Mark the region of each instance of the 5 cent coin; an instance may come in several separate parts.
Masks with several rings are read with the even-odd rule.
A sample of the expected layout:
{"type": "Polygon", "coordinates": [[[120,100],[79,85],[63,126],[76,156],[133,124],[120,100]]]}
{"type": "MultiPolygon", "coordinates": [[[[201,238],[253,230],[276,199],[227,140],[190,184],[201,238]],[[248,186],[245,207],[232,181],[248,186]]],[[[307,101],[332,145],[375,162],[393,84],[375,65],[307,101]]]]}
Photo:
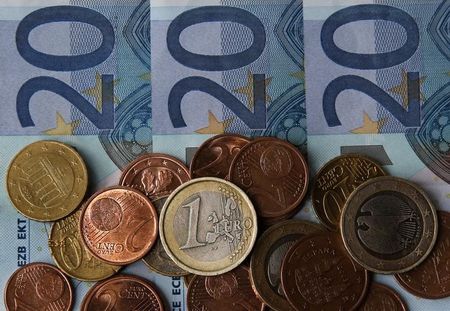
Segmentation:
{"type": "Polygon", "coordinates": [[[291,215],[298,208],[306,193],[308,186],[308,166],[303,156],[297,148],[285,141],[274,138],[265,137],[256,139],[244,146],[241,151],[237,154],[230,167],[230,180],[247,193],[254,203],[259,217],[266,219],[283,218],[287,215],[291,215]]]}
{"type": "Polygon", "coordinates": [[[75,210],[80,204],[85,196],[88,180],[87,170],[84,162],[80,155],[72,148],[62,143],[54,141],[38,141],[27,146],[16,155],[9,167],[6,180],[7,186],[7,191],[11,201],[18,211],[27,217],[39,221],[54,221],[63,218],[75,210]]]}
{"type": "Polygon", "coordinates": [[[408,291],[417,296],[428,299],[438,299],[450,296],[450,213],[442,211],[438,211],[439,231],[436,244],[428,257],[417,267],[407,272],[396,275],[397,281],[408,291]]]}
{"type": "Polygon", "coordinates": [[[351,259],[346,252],[339,235],[335,233],[322,233],[311,236],[307,236],[295,244],[287,253],[282,265],[281,280],[287,299],[296,310],[322,311],[341,310],[355,310],[364,298],[368,285],[368,272],[351,259]]]}
{"type": "Polygon", "coordinates": [[[361,311],[406,311],[408,310],[400,295],[390,288],[384,285],[377,283],[372,283],[369,288],[369,291],[364,301],[358,310],[361,311]]]}
{"type": "Polygon", "coordinates": [[[257,224],[256,213],[250,200],[244,192],[233,184],[221,179],[209,177],[195,179],[182,185],[168,198],[161,213],[159,226],[160,230],[160,237],[165,250],[175,263],[188,272],[201,275],[216,275],[224,273],[233,269],[243,262],[250,252],[255,242],[257,233],[257,224]]]}
{"type": "Polygon", "coordinates": [[[82,311],[126,310],[155,311],[164,311],[163,303],[159,295],[150,283],[150,282],[132,275],[120,275],[98,283],[90,289],[83,300],[81,308],[82,311]]]}
{"type": "Polygon", "coordinates": [[[134,189],[127,187],[119,187],[119,186],[100,191],[92,196],[86,203],[81,215],[80,222],[80,231],[84,242],[91,253],[99,259],[107,263],[115,265],[123,265],[131,263],[143,257],[150,249],[154,245],[158,232],[158,219],[156,210],[150,201],[145,195],[134,189]]]}
{"type": "Polygon", "coordinates": [[[258,311],[262,309],[263,304],[256,295],[251,286],[248,268],[240,266],[235,269],[219,276],[203,276],[195,275],[189,285],[187,295],[187,309],[192,311],[197,310],[232,311],[258,311]]]}
{"type": "Polygon", "coordinates": [[[269,227],[258,239],[253,251],[250,264],[250,272],[252,284],[259,297],[269,306],[273,309],[279,311],[294,310],[286,299],[281,282],[281,265],[286,253],[292,245],[302,238],[310,234],[316,233],[324,230],[320,225],[300,220],[288,220],[269,227]]]}
{"type": "Polygon", "coordinates": [[[370,159],[359,155],[352,155],[350,154],[337,157],[331,160],[322,167],[317,174],[314,183],[312,191],[312,203],[317,216],[326,227],[331,230],[338,230],[341,212],[347,199],[354,190],[360,185],[369,179],[386,175],[381,167],[370,159]]]}
{"type": "Polygon", "coordinates": [[[79,280],[86,281],[98,281],[109,277],[116,273],[121,267],[105,263],[92,255],[87,249],[82,240],[80,233],[79,222],[81,214],[81,209],[74,213],[56,222],[52,226],[49,241],[49,247],[53,258],[58,267],[68,275],[79,280]]]}
{"type": "Polygon", "coordinates": [[[224,134],[215,136],[205,141],[198,149],[193,158],[190,166],[190,170],[192,178],[207,177],[215,177],[224,179],[228,176],[230,167],[233,160],[238,153],[251,140],[243,136],[232,134],[224,134]]]}
{"type": "Polygon", "coordinates": [[[394,177],[385,176],[372,179],[359,186],[349,197],[341,215],[341,234],[346,248],[352,257],[360,264],[367,269],[375,272],[387,274],[405,272],[412,269],[421,263],[430,253],[436,241],[438,225],[437,220],[437,215],[432,203],[424,191],[408,181],[394,177]]]}
{"type": "Polygon", "coordinates": [[[5,305],[8,311],[25,310],[50,310],[67,311],[71,309],[73,299],[72,290],[69,280],[60,270],[53,266],[45,263],[33,263],[24,266],[15,271],[6,284],[4,297],[5,301],[5,305]]]}

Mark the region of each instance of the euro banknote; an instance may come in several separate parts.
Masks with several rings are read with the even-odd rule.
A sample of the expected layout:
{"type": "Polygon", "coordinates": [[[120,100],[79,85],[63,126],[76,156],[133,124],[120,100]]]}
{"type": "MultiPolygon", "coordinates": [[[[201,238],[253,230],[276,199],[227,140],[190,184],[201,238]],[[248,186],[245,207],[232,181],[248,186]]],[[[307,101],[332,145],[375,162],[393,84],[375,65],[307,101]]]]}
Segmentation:
{"type": "MultiPolygon", "coordinates": [[[[358,153],[367,155],[381,164],[387,173],[408,179],[421,186],[427,191],[438,209],[447,210],[450,196],[450,170],[448,158],[450,147],[448,133],[450,127],[448,101],[450,57],[448,29],[450,6],[449,1],[433,0],[428,1],[352,0],[304,0],[304,27],[306,94],[309,163],[313,173],[333,157],[348,153],[358,153]]],[[[407,301],[411,310],[445,310],[450,300],[446,299],[432,301],[415,298],[401,289],[391,277],[381,277],[383,281],[395,287],[407,301]]]]}

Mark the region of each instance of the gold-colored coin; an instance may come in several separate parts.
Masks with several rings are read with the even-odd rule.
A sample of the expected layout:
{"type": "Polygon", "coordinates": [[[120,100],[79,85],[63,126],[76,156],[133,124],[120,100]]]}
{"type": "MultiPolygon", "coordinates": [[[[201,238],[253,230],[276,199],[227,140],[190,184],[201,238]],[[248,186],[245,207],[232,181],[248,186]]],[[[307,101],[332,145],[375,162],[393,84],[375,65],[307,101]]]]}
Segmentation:
{"type": "Polygon", "coordinates": [[[79,229],[79,222],[81,214],[81,210],[78,211],[54,223],[51,230],[49,241],[49,247],[53,258],[56,264],[63,272],[72,277],[84,281],[98,281],[110,277],[120,270],[121,266],[110,265],[99,260],[90,253],[82,241],[79,229]]]}
{"type": "Polygon", "coordinates": [[[321,222],[330,230],[338,230],[341,212],[349,196],[359,185],[372,178],[383,176],[386,174],[379,165],[370,159],[356,154],[349,154],[336,157],[325,164],[318,172],[315,179],[312,192],[312,201],[315,212],[321,222]]]}
{"type": "Polygon", "coordinates": [[[166,201],[160,216],[160,237],[165,250],[175,263],[185,270],[191,273],[208,276],[222,274],[233,269],[243,262],[250,252],[255,242],[257,233],[257,222],[256,213],[250,200],[244,192],[232,183],[217,178],[207,177],[193,180],[178,187],[166,201]]]}
{"type": "Polygon", "coordinates": [[[297,241],[306,236],[312,234],[326,230],[321,225],[301,220],[287,220],[269,227],[259,238],[255,246],[251,257],[250,268],[250,274],[253,287],[262,301],[274,310],[283,311],[291,311],[295,310],[290,304],[286,298],[281,283],[281,265],[287,252],[297,241]]]}
{"type": "Polygon", "coordinates": [[[375,178],[367,181],[360,186],[350,195],[342,212],[340,225],[342,238],[346,249],[356,262],[368,270],[378,273],[391,274],[409,271],[423,262],[430,253],[436,241],[438,227],[437,214],[432,202],[424,191],[409,181],[395,177],[386,176],[375,178]]]}
{"type": "Polygon", "coordinates": [[[79,206],[86,192],[88,180],[87,169],[81,156],[72,148],[62,143],[53,141],[38,141],[27,146],[17,154],[10,164],[7,175],[7,192],[13,204],[18,211],[27,217],[39,221],[55,221],[68,215],[79,206]]]}

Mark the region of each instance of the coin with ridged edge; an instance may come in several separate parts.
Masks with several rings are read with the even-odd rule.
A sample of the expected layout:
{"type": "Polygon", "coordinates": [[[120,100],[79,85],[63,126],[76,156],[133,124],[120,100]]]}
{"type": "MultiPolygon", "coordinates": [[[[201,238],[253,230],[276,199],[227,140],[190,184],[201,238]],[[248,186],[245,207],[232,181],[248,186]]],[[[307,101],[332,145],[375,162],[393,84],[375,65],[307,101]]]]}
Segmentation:
{"type": "Polygon", "coordinates": [[[9,279],[5,287],[4,295],[6,310],[10,311],[23,310],[49,310],[68,311],[72,309],[73,297],[72,288],[69,279],[57,268],[48,264],[38,262],[25,265],[14,272],[9,279]]]}
{"type": "Polygon", "coordinates": [[[450,212],[438,211],[439,229],[437,241],[430,255],[419,265],[410,271],[395,276],[401,286],[414,295],[420,297],[427,299],[438,299],[450,297],[450,212]]]}
{"type": "Polygon", "coordinates": [[[256,239],[257,231],[257,222],[256,213],[250,200],[244,192],[233,184],[221,179],[209,177],[195,179],[182,185],[173,192],[167,200],[161,213],[159,222],[160,236],[164,248],[173,261],[183,269],[191,273],[201,275],[216,275],[225,273],[235,268],[244,261],[251,251],[256,239]]]}
{"type": "Polygon", "coordinates": [[[52,141],[38,141],[27,146],[18,153],[11,162],[6,176],[7,191],[11,201],[17,210],[28,218],[39,221],[55,221],[68,215],[80,205],[85,195],[88,182],[88,173],[84,162],[80,155],[71,147],[63,143],[52,141]]]}
{"type": "Polygon", "coordinates": [[[312,189],[312,203],[316,214],[321,222],[330,230],[339,230],[340,215],[347,199],[354,190],[360,185],[371,178],[384,176],[385,174],[381,167],[376,163],[370,159],[356,154],[347,154],[335,158],[326,163],[319,171],[316,176],[312,189]]]}
{"type": "Polygon", "coordinates": [[[117,186],[105,189],[96,193],[86,202],[80,218],[80,232],[87,249],[97,258],[107,263],[115,265],[122,265],[129,264],[137,260],[142,259],[155,243],[158,233],[158,219],[156,210],[150,200],[142,193],[132,188],[126,187],[117,186]]]}
{"type": "Polygon", "coordinates": [[[131,275],[119,275],[98,283],[89,290],[82,302],[81,311],[94,311],[117,310],[161,311],[164,311],[164,305],[157,291],[149,281],[139,277],[131,275]]]}
{"type": "Polygon", "coordinates": [[[113,275],[120,270],[121,266],[111,265],[99,260],[88,251],[82,240],[80,233],[79,222],[81,214],[81,209],[64,218],[59,220],[52,225],[49,241],[49,247],[53,258],[57,266],[68,275],[82,281],[97,281],[105,279],[113,275]]]}
{"type": "Polygon", "coordinates": [[[269,227],[258,239],[252,253],[250,265],[250,272],[252,285],[263,302],[275,310],[281,311],[294,310],[286,299],[281,282],[281,265],[284,257],[289,248],[304,236],[326,230],[321,225],[301,220],[288,220],[269,227]]]}
{"type": "Polygon", "coordinates": [[[368,180],[360,186],[350,195],[342,212],[340,225],[342,238],[349,254],[361,265],[371,271],[384,274],[401,273],[411,270],[425,260],[430,253],[436,241],[438,228],[437,213],[431,201],[423,190],[409,181],[395,177],[385,176],[368,180]]]}

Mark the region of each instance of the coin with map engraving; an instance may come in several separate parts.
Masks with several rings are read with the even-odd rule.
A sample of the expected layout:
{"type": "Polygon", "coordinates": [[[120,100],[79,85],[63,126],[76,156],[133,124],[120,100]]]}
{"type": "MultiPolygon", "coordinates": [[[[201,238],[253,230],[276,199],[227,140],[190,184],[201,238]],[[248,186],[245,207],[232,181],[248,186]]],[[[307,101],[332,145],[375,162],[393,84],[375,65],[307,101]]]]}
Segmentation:
{"type": "Polygon", "coordinates": [[[392,289],[385,285],[378,283],[372,282],[369,288],[368,294],[359,308],[358,311],[407,311],[408,309],[406,305],[402,299],[399,294],[392,289]]]}
{"type": "Polygon", "coordinates": [[[77,210],[76,212],[66,217],[55,222],[52,226],[48,243],[51,254],[57,266],[68,275],[79,280],[86,281],[96,281],[108,278],[120,270],[121,266],[110,265],[98,259],[90,253],[84,244],[80,233],[79,222],[81,214],[81,210],[77,210]]]}
{"type": "Polygon", "coordinates": [[[224,273],[233,269],[243,262],[250,252],[255,242],[257,233],[257,222],[256,213],[250,200],[244,192],[233,184],[222,179],[209,177],[195,179],[182,185],[172,193],[165,203],[160,216],[159,228],[161,241],[167,253],[174,262],[188,272],[201,275],[216,275],[224,273]]]}
{"type": "Polygon", "coordinates": [[[88,291],[82,302],[81,311],[129,310],[150,311],[164,311],[164,304],[154,286],[148,281],[139,277],[131,275],[119,275],[98,283],[88,291]]]}
{"type": "Polygon", "coordinates": [[[321,225],[301,220],[289,220],[274,225],[270,227],[259,237],[252,253],[250,265],[250,274],[253,287],[265,304],[276,310],[294,310],[286,299],[281,282],[281,265],[287,251],[302,237],[325,230],[321,225]]]}
{"type": "Polygon", "coordinates": [[[232,311],[260,311],[263,306],[262,302],[257,296],[252,288],[249,276],[249,269],[242,265],[235,269],[224,274],[216,276],[203,276],[195,275],[189,285],[186,299],[187,303],[187,309],[192,311],[197,310],[232,311]]]}
{"type": "Polygon", "coordinates": [[[4,298],[7,311],[26,310],[51,310],[66,311],[71,310],[73,299],[72,288],[68,279],[60,270],[53,266],[45,263],[32,263],[22,267],[15,271],[9,279],[5,287],[4,298]]]}
{"type": "Polygon", "coordinates": [[[281,279],[283,288],[287,299],[296,310],[321,311],[350,310],[356,310],[366,294],[368,283],[368,272],[355,262],[351,258],[346,252],[339,234],[327,232],[306,236],[292,246],[286,254],[282,264],[281,279]]]}
{"type": "Polygon", "coordinates": [[[330,230],[338,230],[341,212],[347,199],[354,190],[360,185],[367,180],[375,177],[384,176],[385,174],[381,167],[376,163],[370,159],[359,155],[347,154],[335,158],[326,163],[319,171],[316,176],[312,189],[312,201],[315,212],[321,222],[330,230]]]}
{"type": "Polygon", "coordinates": [[[17,210],[28,218],[39,221],[55,221],[68,215],[78,207],[85,196],[88,182],[88,173],[84,162],[80,155],[70,146],[56,141],[38,141],[27,146],[18,153],[11,162],[8,170],[6,179],[7,191],[11,201],[17,210]]]}
{"type": "Polygon", "coordinates": [[[350,195],[342,212],[340,225],[342,238],[346,248],[352,257],[365,268],[374,272],[388,274],[405,272],[412,269],[424,261],[431,251],[436,241],[438,226],[436,210],[425,192],[411,182],[395,177],[385,176],[368,180],[360,186],[350,195]]]}
{"type": "Polygon", "coordinates": [[[229,173],[229,169],[233,160],[237,154],[250,140],[246,137],[234,134],[225,134],[221,135],[217,135],[205,141],[197,150],[191,162],[190,169],[192,178],[207,177],[227,178],[229,173]]]}
{"type": "Polygon", "coordinates": [[[396,275],[396,278],[402,287],[416,296],[428,299],[438,299],[445,298],[450,296],[450,212],[438,211],[439,229],[437,241],[430,255],[417,267],[407,272],[396,275]]]}
{"type": "Polygon", "coordinates": [[[255,139],[242,148],[231,164],[229,177],[231,181],[246,192],[254,204],[257,212],[261,220],[282,219],[298,210],[307,190],[309,177],[308,168],[306,161],[298,149],[294,146],[285,141],[275,138],[265,137],[255,139]]]}
{"type": "Polygon", "coordinates": [[[123,265],[131,263],[145,256],[145,255],[155,243],[158,233],[158,218],[156,210],[148,198],[140,192],[132,188],[128,187],[117,186],[102,190],[94,194],[86,203],[81,213],[80,222],[80,230],[83,241],[89,251],[97,258],[109,264],[118,265],[123,265]]]}

